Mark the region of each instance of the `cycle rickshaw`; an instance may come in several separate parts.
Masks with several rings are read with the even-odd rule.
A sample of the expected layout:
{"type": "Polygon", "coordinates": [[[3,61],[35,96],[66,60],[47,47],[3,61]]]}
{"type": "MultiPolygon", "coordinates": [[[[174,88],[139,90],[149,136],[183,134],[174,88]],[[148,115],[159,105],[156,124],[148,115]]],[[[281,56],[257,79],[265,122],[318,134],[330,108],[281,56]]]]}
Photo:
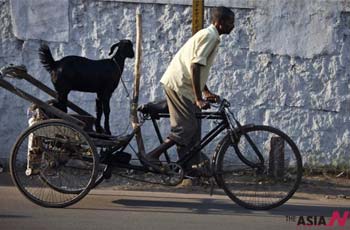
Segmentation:
{"type": "Polygon", "coordinates": [[[28,74],[24,66],[12,66],[2,69],[0,77],[0,86],[18,96],[35,104],[38,113],[43,113],[43,120],[35,123],[22,132],[13,146],[10,159],[10,170],[14,183],[24,196],[34,203],[46,207],[66,207],[79,201],[105,179],[110,177],[113,168],[131,169],[141,172],[150,172],[161,176],[161,183],[170,186],[178,185],[187,176],[183,166],[199,151],[210,143],[214,138],[223,133],[223,139],[218,143],[212,158],[208,161],[207,159],[196,166],[199,173],[203,167],[205,173],[198,175],[211,181],[211,186],[221,188],[234,202],[248,209],[263,210],[278,207],[290,199],[300,184],[302,176],[302,160],[297,147],[290,137],[278,129],[268,126],[250,124],[246,125],[241,125],[229,109],[230,103],[226,100],[222,100],[216,110],[211,112],[204,112],[197,114],[198,118],[217,121],[215,127],[205,135],[199,144],[194,146],[186,157],[174,160],[165,152],[165,161],[160,165],[148,161],[140,151],[135,151],[139,161],[139,165],[130,163],[131,154],[125,151],[143,123],[148,120],[152,121],[160,143],[162,140],[157,123],[158,119],[169,117],[166,108],[156,103],[150,103],[139,108],[139,114],[141,121],[134,131],[124,136],[111,136],[97,133],[93,131],[92,126],[94,118],[75,104],[68,102],[68,106],[78,114],[73,115],[67,114],[16,87],[4,78],[9,77],[23,79],[47,93],[54,98],[56,93],[28,74]]]}

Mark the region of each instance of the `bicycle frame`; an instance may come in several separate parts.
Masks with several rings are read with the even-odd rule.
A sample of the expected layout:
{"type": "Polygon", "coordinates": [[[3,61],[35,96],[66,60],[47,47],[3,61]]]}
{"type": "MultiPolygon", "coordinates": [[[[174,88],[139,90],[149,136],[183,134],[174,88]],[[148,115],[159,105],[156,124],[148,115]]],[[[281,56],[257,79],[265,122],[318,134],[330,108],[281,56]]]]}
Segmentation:
{"type": "MultiPolygon", "coordinates": [[[[212,129],[201,139],[200,143],[191,148],[189,152],[183,157],[176,162],[183,167],[186,163],[196,156],[196,154],[204,148],[224,130],[228,130],[233,140],[233,144],[237,142],[241,131],[246,126],[242,126],[238,121],[228,109],[230,105],[226,100],[223,100],[218,110],[214,112],[205,112],[197,113],[196,115],[198,119],[203,119],[214,120],[221,121],[212,129]]],[[[264,159],[262,155],[254,143],[248,135],[243,133],[243,135],[247,140],[249,144],[250,144],[260,160],[260,163],[254,163],[245,158],[238,148],[236,148],[236,152],[238,156],[244,163],[253,168],[260,168],[264,163],[264,159]]],[[[144,157],[139,154],[136,154],[143,165],[143,166],[134,165],[130,164],[118,163],[113,163],[113,166],[124,168],[131,169],[148,172],[161,173],[149,166],[148,162],[142,162],[145,161],[144,157]]],[[[163,143],[163,138],[161,134],[156,120],[160,118],[169,118],[169,114],[163,113],[165,114],[157,114],[159,118],[149,117],[143,119],[148,120],[152,120],[153,125],[159,141],[161,143],[163,143]]],[[[119,152],[123,152],[128,145],[129,145],[132,138],[125,145],[113,147],[107,154],[111,154],[119,152]]],[[[167,162],[170,163],[171,162],[170,158],[166,152],[164,152],[167,162]]]]}
{"type": "MultiPolygon", "coordinates": [[[[199,144],[193,147],[185,157],[178,160],[177,163],[183,166],[186,162],[194,157],[196,153],[202,149],[206,146],[218,135],[224,130],[228,128],[227,122],[224,118],[221,113],[215,112],[202,112],[195,115],[200,119],[204,119],[221,120],[221,122],[202,138],[199,144]]],[[[151,169],[148,167],[129,164],[119,163],[113,163],[112,165],[116,167],[131,169],[148,172],[156,172],[156,170],[151,169]]],[[[130,143],[132,139],[124,145],[120,146],[115,146],[110,149],[106,154],[112,154],[124,151],[130,143]]],[[[159,141],[160,143],[164,142],[158,126],[156,119],[151,117],[150,120],[152,120],[153,125],[159,141]]],[[[169,118],[169,114],[158,114],[160,118],[169,118]]],[[[165,151],[165,156],[168,163],[170,162],[170,158],[165,151]]],[[[140,161],[139,153],[137,155],[140,161]]]]}

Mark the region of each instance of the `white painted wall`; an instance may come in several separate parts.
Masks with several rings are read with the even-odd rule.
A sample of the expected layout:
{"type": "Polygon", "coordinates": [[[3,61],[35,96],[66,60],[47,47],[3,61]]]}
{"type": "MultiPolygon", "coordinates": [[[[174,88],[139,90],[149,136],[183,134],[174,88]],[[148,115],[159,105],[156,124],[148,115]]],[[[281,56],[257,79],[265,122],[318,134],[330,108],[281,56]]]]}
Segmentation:
{"type": "MultiPolygon", "coordinates": [[[[344,12],[349,2],[337,1],[338,7],[330,12],[324,7],[332,1],[323,1],[322,6],[310,4],[306,8],[281,0],[282,4],[260,6],[261,1],[249,1],[250,6],[238,5],[234,10],[236,14],[236,28],[232,34],[223,38],[218,57],[212,70],[208,85],[212,90],[229,99],[238,118],[244,123],[268,124],[281,128],[295,140],[303,154],[304,162],[308,164],[349,164],[350,154],[350,80],[350,13],[344,12]],[[323,33],[307,33],[315,27],[323,33]],[[289,43],[288,36],[298,40],[289,43]],[[313,17],[317,20],[304,20],[313,17]]],[[[69,42],[48,42],[56,59],[69,55],[79,55],[94,59],[107,57],[110,45],[121,39],[129,38],[135,41],[135,13],[140,4],[115,1],[94,1],[73,0],[69,1],[69,42]]],[[[172,57],[181,46],[191,35],[191,8],[186,5],[151,4],[142,4],[143,20],[143,55],[141,93],[140,101],[145,102],[165,98],[159,81],[172,57]]],[[[24,64],[28,67],[29,73],[51,87],[49,76],[40,64],[37,53],[40,43],[38,39],[20,40],[14,36],[9,4],[9,0],[0,1],[0,66],[11,63],[24,64]]],[[[27,125],[26,114],[27,103],[5,91],[0,89],[0,120],[1,124],[0,157],[8,158],[10,148],[16,137],[27,125]]],[[[112,130],[115,134],[122,134],[128,127],[126,120],[129,113],[128,100],[120,84],[111,100],[112,108],[111,116],[112,130]]],[[[94,95],[83,93],[72,93],[70,99],[94,114],[94,95]]],[[[133,70],[134,60],[127,60],[123,77],[127,82],[128,89],[132,90],[133,70]]],[[[144,132],[148,150],[155,147],[157,142],[151,129],[146,124],[144,132]]],[[[17,82],[16,84],[43,99],[49,98],[44,94],[22,82],[17,82]]],[[[167,121],[162,121],[162,130],[165,135],[169,129],[167,121]]],[[[206,8],[206,26],[209,22],[208,11],[206,8]]],[[[205,131],[211,124],[204,124],[205,131]]]]}
{"type": "Polygon", "coordinates": [[[20,0],[11,0],[10,3],[12,25],[14,35],[21,40],[40,39],[47,41],[60,42],[69,42],[69,19],[68,14],[69,0],[28,0],[24,1],[20,0]]]}
{"type": "MultiPolygon", "coordinates": [[[[244,8],[249,9],[260,8],[265,8],[272,5],[270,3],[275,1],[263,0],[204,0],[206,6],[223,6],[235,8],[244,8]]],[[[340,11],[344,11],[346,12],[350,11],[350,1],[346,0],[309,0],[308,3],[316,4],[324,8],[335,7],[340,11]]],[[[136,3],[157,4],[164,4],[187,5],[191,5],[193,0],[98,0],[101,1],[105,1],[109,2],[112,1],[128,3],[136,3]]],[[[296,2],[304,3],[304,1],[293,1],[296,2]]]]}

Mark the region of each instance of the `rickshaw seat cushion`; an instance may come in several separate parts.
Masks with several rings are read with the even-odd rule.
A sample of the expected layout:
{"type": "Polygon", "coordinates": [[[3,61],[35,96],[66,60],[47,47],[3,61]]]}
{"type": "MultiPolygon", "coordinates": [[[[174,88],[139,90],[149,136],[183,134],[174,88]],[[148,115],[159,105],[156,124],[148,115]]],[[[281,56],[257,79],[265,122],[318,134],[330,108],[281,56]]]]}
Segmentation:
{"type": "Polygon", "coordinates": [[[162,100],[160,101],[150,102],[145,104],[141,104],[138,108],[138,111],[142,113],[147,115],[147,114],[154,118],[159,118],[159,114],[165,113],[169,113],[167,102],[166,100],[162,100]]]}

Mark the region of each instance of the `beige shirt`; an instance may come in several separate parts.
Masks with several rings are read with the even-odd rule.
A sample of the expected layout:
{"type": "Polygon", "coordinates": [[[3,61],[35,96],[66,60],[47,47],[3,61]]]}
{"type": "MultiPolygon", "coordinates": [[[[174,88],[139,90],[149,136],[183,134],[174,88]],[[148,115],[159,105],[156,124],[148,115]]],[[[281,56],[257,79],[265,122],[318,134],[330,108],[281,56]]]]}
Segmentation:
{"type": "Polygon", "coordinates": [[[175,55],[163,76],[160,82],[164,85],[194,102],[195,100],[195,94],[192,87],[191,64],[193,63],[197,63],[201,65],[200,72],[200,82],[201,92],[206,84],[211,66],[217,53],[220,41],[220,37],[218,32],[214,25],[210,25],[210,26],[197,32],[196,34],[189,39],[175,55]]]}

